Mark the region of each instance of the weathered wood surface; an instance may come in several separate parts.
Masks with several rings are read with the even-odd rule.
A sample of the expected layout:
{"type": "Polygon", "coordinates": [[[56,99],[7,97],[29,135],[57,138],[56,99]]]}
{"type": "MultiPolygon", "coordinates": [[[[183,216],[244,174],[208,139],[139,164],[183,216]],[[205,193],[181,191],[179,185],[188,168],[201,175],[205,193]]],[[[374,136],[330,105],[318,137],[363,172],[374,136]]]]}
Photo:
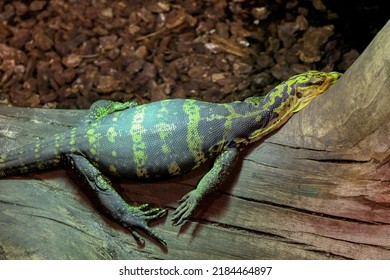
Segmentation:
{"type": "MultiPolygon", "coordinates": [[[[199,213],[181,228],[171,226],[170,217],[178,199],[193,187],[208,167],[170,180],[148,183],[122,181],[114,183],[128,201],[146,202],[170,208],[169,217],[152,225],[168,241],[168,249],[164,249],[148,238],[144,247],[138,247],[130,234],[101,215],[90,202],[82,187],[69,178],[70,172],[62,169],[0,180],[0,258],[7,259],[390,259],[390,51],[390,23],[388,23],[361,56],[340,80],[327,92],[316,99],[275,134],[244,152],[228,184],[202,204],[199,213]]],[[[81,117],[83,111],[46,110],[0,107],[0,126],[1,150],[7,150],[70,127],[81,117]]]]}

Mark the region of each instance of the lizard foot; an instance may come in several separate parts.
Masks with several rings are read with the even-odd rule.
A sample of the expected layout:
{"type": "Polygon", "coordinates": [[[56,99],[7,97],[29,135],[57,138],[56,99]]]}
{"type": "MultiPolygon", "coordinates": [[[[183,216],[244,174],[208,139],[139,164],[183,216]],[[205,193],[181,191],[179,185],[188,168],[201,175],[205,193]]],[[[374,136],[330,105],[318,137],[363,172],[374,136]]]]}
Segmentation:
{"type": "MultiPolygon", "coordinates": [[[[148,226],[148,222],[166,215],[167,211],[159,208],[151,208],[146,204],[138,206],[132,206],[126,203],[112,186],[110,181],[86,158],[83,156],[75,154],[69,154],[68,157],[73,167],[78,173],[85,180],[99,202],[101,210],[124,227],[130,230],[137,242],[144,244],[144,239],[136,232],[137,228],[142,230],[165,246],[166,246],[166,242],[148,226]]],[[[130,106],[129,104],[106,102],[103,101],[95,104],[96,108],[91,111],[91,114],[95,114],[97,109],[105,106],[106,109],[113,109],[116,105],[121,106],[130,106]],[[98,104],[104,104],[101,106],[98,104]]]]}
{"type": "Polygon", "coordinates": [[[166,246],[165,240],[161,237],[153,230],[147,225],[148,221],[154,220],[162,217],[167,214],[167,209],[153,208],[149,208],[148,204],[144,204],[139,206],[128,206],[126,213],[119,218],[120,223],[126,228],[130,230],[137,242],[144,244],[145,242],[143,238],[137,233],[135,229],[140,229],[142,230],[165,246],[166,246]]]}
{"type": "Polygon", "coordinates": [[[196,190],[192,190],[192,191],[188,193],[179,201],[180,205],[179,206],[175,211],[171,220],[175,223],[172,225],[177,226],[182,224],[186,218],[188,218],[193,211],[196,207],[200,199],[200,197],[196,190]]]}

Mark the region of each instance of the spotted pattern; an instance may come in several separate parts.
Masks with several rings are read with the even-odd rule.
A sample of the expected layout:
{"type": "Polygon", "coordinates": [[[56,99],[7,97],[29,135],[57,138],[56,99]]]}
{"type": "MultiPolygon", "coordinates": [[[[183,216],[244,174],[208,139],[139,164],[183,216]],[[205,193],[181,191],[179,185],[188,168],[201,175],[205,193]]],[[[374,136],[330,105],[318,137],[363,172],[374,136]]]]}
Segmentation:
{"type": "Polygon", "coordinates": [[[143,136],[147,130],[143,127],[142,123],[145,117],[145,106],[140,106],[136,108],[136,111],[133,116],[130,132],[132,143],[133,160],[136,168],[136,173],[139,178],[143,177],[148,178],[149,176],[147,169],[145,167],[146,162],[148,158],[145,141],[143,140],[143,136]]]}

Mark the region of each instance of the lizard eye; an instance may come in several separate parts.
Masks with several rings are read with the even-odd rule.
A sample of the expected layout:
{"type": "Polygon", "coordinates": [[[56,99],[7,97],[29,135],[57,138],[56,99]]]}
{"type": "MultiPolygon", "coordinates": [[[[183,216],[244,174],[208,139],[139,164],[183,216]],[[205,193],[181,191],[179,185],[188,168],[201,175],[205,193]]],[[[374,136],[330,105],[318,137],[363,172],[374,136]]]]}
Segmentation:
{"type": "Polygon", "coordinates": [[[297,98],[301,98],[302,97],[302,93],[299,91],[297,91],[296,94],[297,98]]]}

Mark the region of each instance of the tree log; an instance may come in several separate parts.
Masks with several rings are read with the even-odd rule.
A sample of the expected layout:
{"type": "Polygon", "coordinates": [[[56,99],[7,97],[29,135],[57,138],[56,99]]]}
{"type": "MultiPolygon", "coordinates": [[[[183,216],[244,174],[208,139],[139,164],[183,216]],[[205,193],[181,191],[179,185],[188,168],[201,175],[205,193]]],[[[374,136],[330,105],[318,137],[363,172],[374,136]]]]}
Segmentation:
{"type": "MultiPolygon", "coordinates": [[[[132,182],[121,180],[114,182],[118,190],[127,201],[145,202],[170,209],[168,218],[151,224],[167,240],[168,248],[163,248],[147,237],[145,246],[139,247],[128,232],[104,217],[97,211],[80,183],[71,179],[69,170],[63,169],[31,174],[27,176],[2,179],[0,189],[0,259],[390,259],[390,51],[390,22],[388,22],[358,59],[334,86],[316,99],[278,131],[260,143],[255,143],[244,152],[228,183],[200,205],[199,210],[182,228],[172,226],[169,218],[179,198],[193,188],[209,166],[180,177],[156,182],[132,182]]],[[[8,150],[72,127],[85,111],[0,107],[0,125],[1,151],[8,150]]]]}

